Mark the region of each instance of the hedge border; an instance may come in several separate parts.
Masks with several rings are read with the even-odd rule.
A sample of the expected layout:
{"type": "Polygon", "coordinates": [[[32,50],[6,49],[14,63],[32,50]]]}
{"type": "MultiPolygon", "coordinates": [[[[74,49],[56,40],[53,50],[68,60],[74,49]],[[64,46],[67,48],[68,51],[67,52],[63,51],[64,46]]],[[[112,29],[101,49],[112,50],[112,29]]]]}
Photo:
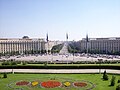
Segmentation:
{"type": "Polygon", "coordinates": [[[120,66],[105,66],[107,65],[99,66],[88,66],[90,65],[86,66],[88,65],[84,66],[29,66],[25,65],[25,66],[20,65],[22,66],[15,65],[11,66],[7,65],[3,66],[0,66],[0,69],[111,69],[120,70],[120,66]]]}

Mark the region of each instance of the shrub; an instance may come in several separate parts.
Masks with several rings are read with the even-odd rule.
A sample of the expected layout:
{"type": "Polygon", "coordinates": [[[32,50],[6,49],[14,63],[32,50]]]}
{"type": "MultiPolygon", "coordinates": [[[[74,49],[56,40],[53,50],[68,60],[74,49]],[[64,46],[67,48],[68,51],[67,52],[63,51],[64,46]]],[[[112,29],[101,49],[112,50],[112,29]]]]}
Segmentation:
{"type": "Polygon", "coordinates": [[[17,64],[21,64],[21,61],[17,61],[16,60],[17,64]]]}
{"type": "Polygon", "coordinates": [[[115,84],[115,76],[112,76],[111,82],[111,86],[114,86],[115,84]]]}
{"type": "Polygon", "coordinates": [[[120,83],[120,79],[119,78],[118,83],[120,83]]]}
{"type": "Polygon", "coordinates": [[[2,65],[10,65],[10,62],[3,62],[2,65]]]}
{"type": "Polygon", "coordinates": [[[4,73],[3,76],[3,78],[7,78],[7,73],[4,73]]]}
{"type": "Polygon", "coordinates": [[[26,65],[28,63],[24,61],[23,63],[22,61],[22,65],[26,65]]]}
{"type": "Polygon", "coordinates": [[[120,90],[120,86],[119,84],[116,88],[116,90],[120,90]]]}
{"type": "Polygon", "coordinates": [[[44,67],[47,67],[47,62],[45,62],[44,65],[44,67]]]}
{"type": "Polygon", "coordinates": [[[104,80],[108,80],[108,77],[106,73],[103,77],[104,80]]]}
{"type": "Polygon", "coordinates": [[[106,80],[108,80],[108,77],[106,71],[104,71],[103,75],[103,79],[106,80]]]}
{"type": "Polygon", "coordinates": [[[2,78],[1,74],[0,73],[0,78],[2,78]]]}
{"type": "Polygon", "coordinates": [[[17,62],[13,61],[12,60],[11,65],[17,65],[17,62]]]}

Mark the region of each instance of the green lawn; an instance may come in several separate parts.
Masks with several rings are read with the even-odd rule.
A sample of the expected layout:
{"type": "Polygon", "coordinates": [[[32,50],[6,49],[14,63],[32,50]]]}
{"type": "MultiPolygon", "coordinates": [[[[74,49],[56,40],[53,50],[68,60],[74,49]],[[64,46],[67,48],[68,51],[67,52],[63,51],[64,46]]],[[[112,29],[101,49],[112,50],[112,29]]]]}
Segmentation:
{"type": "MultiPolygon", "coordinates": [[[[17,82],[21,80],[25,80],[30,81],[39,80],[40,82],[49,80],[54,79],[60,82],[71,81],[69,82],[81,81],[85,81],[90,82],[96,86],[91,90],[115,90],[116,86],[118,85],[117,81],[118,81],[119,78],[120,80],[120,75],[115,75],[116,79],[116,81],[115,86],[109,86],[110,84],[111,79],[112,75],[110,74],[108,74],[109,80],[107,81],[103,81],[102,78],[102,74],[8,74],[8,76],[7,74],[8,78],[0,78],[0,90],[14,90],[12,89],[15,88],[20,88],[20,87],[24,89],[22,90],[47,90],[49,89],[43,88],[39,86],[34,87],[26,86],[17,86],[16,87],[15,82],[17,82]],[[13,87],[13,88],[9,88],[8,85],[8,84],[12,84],[9,86],[13,87]]],[[[85,88],[78,88],[71,86],[69,87],[61,87],[50,89],[48,90],[86,90],[85,88]]],[[[88,84],[88,87],[90,87],[92,86],[88,84]]],[[[1,77],[3,75],[1,74],[0,74],[1,77]]]]}

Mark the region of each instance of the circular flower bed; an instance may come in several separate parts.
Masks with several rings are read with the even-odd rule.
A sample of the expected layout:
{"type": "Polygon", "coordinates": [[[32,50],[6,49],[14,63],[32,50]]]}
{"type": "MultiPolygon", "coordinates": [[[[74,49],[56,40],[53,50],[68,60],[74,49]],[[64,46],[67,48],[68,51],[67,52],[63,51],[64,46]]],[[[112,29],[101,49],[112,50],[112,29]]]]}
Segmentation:
{"type": "Polygon", "coordinates": [[[53,88],[58,87],[62,84],[61,83],[57,81],[50,80],[48,81],[43,82],[42,81],[41,86],[47,88],[53,88]]]}
{"type": "Polygon", "coordinates": [[[87,83],[83,82],[77,82],[73,83],[74,86],[79,87],[83,87],[87,86],[87,83]]]}
{"type": "Polygon", "coordinates": [[[72,84],[71,83],[67,81],[62,84],[66,87],[68,87],[72,84]]]}
{"type": "Polygon", "coordinates": [[[38,81],[34,81],[30,84],[33,86],[37,86],[39,82],[38,81]]]}
{"type": "Polygon", "coordinates": [[[28,85],[30,83],[27,81],[19,81],[21,82],[17,82],[16,85],[21,86],[28,85]]]}

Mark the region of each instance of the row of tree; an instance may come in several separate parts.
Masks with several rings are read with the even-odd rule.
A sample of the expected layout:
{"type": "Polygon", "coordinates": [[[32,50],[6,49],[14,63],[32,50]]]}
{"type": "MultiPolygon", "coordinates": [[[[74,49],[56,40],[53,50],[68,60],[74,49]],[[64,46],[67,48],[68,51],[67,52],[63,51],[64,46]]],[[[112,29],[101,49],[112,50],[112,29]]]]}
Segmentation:
{"type": "Polygon", "coordinates": [[[54,46],[53,46],[51,50],[51,53],[59,53],[63,46],[63,44],[59,44],[54,46]]]}
{"type": "Polygon", "coordinates": [[[76,53],[80,53],[80,49],[77,44],[79,43],[76,42],[71,42],[73,43],[69,43],[68,48],[69,53],[74,53],[72,54],[76,53]]]}

